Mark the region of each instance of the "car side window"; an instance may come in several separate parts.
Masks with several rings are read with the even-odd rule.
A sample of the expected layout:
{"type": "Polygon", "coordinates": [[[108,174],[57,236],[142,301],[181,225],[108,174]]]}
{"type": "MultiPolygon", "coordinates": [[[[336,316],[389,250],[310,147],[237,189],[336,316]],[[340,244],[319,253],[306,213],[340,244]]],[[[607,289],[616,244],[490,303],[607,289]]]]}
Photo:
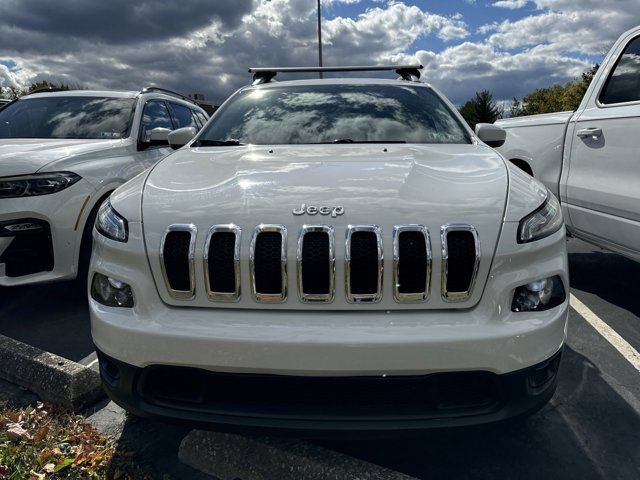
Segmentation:
{"type": "Polygon", "coordinates": [[[602,104],[613,104],[640,101],[640,37],[636,37],[626,47],[616,64],[607,81],[599,99],[602,104]]]}
{"type": "Polygon", "coordinates": [[[145,139],[147,133],[154,129],[159,127],[173,130],[174,128],[168,109],[164,101],[158,100],[153,100],[146,103],[143,112],[141,126],[141,138],[145,139]]]}
{"type": "Polygon", "coordinates": [[[206,115],[199,111],[194,111],[195,114],[200,121],[203,126],[207,123],[208,119],[208,118],[206,115]]]}
{"type": "Polygon", "coordinates": [[[193,117],[191,109],[183,105],[171,102],[170,104],[173,117],[176,123],[176,128],[191,127],[195,128],[198,131],[200,127],[193,117]]]}

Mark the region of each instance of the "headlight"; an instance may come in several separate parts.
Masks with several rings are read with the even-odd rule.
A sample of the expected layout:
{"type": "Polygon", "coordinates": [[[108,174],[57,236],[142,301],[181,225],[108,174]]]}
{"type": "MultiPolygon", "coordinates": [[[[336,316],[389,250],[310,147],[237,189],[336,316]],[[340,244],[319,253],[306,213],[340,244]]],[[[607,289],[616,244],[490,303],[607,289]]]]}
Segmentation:
{"type": "Polygon", "coordinates": [[[543,205],[533,212],[522,219],[519,224],[517,243],[525,243],[541,239],[551,235],[559,230],[563,224],[563,219],[560,204],[553,194],[548,191],[546,200],[543,205]]]}
{"type": "Polygon", "coordinates": [[[0,178],[0,198],[11,198],[35,196],[45,195],[55,193],[65,189],[81,179],[80,175],[70,172],[58,172],[56,173],[47,173],[10,177],[0,178]]]}
{"type": "Polygon", "coordinates": [[[101,206],[98,212],[95,225],[98,232],[110,239],[121,242],[127,242],[128,238],[128,221],[115,211],[107,199],[101,206]]]}
{"type": "Polygon", "coordinates": [[[564,287],[560,276],[553,276],[528,283],[519,287],[515,290],[512,305],[512,311],[516,312],[531,311],[541,311],[553,308],[563,303],[566,298],[564,287]]]}

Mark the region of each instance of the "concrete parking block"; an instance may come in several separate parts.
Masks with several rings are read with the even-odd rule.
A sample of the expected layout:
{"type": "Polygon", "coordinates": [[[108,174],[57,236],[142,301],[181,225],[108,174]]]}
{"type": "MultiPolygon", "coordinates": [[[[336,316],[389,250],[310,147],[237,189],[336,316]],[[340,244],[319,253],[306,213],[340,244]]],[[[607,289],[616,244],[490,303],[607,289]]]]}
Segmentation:
{"type": "Polygon", "coordinates": [[[330,450],[303,441],[282,438],[254,437],[199,430],[193,430],[182,441],[179,452],[179,459],[185,464],[222,480],[271,480],[275,479],[316,480],[410,480],[412,477],[330,450]]]}
{"type": "Polygon", "coordinates": [[[0,335],[0,377],[19,385],[35,393],[44,401],[62,406],[75,411],[94,403],[105,396],[98,373],[80,364],[5,336],[0,335]]]}

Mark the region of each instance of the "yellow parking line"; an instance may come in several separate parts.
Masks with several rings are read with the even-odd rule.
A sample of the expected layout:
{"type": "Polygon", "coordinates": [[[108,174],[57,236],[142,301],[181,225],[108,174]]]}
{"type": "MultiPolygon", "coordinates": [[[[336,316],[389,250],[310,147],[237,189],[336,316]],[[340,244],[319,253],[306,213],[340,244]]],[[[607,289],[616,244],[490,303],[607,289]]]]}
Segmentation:
{"type": "Polygon", "coordinates": [[[570,304],[577,313],[585,320],[621,354],[636,370],[640,371],[640,353],[635,349],[621,336],[605,322],[601,319],[583,303],[572,294],[570,296],[570,304]]]}

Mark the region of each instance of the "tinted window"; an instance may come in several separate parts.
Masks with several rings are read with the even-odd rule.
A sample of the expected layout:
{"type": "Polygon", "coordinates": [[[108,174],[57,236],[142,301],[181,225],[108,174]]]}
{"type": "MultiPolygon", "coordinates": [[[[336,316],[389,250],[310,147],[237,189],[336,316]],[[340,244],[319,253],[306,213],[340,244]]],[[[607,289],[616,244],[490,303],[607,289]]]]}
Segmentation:
{"type": "Polygon", "coordinates": [[[601,103],[608,104],[636,101],[640,100],[640,36],[631,42],[626,48],[617,63],[606,84],[600,99],[601,103]]]}
{"type": "Polygon", "coordinates": [[[171,103],[171,107],[174,119],[176,122],[176,128],[191,127],[196,128],[194,129],[199,130],[199,125],[195,121],[191,109],[181,104],[171,103]]]}
{"type": "Polygon", "coordinates": [[[164,101],[150,101],[146,103],[143,112],[143,116],[141,126],[141,133],[143,139],[147,132],[159,127],[173,130],[174,127],[166,105],[164,101]]]}
{"type": "Polygon", "coordinates": [[[198,118],[203,126],[205,125],[208,120],[208,117],[203,113],[199,111],[195,111],[195,113],[198,118]]]}
{"type": "Polygon", "coordinates": [[[247,88],[233,98],[206,128],[199,140],[237,140],[242,143],[257,144],[297,144],[330,143],[337,141],[372,142],[443,143],[470,143],[466,132],[450,110],[430,88],[423,86],[401,85],[342,85],[329,84],[320,85],[247,88]]]}
{"type": "Polygon", "coordinates": [[[92,139],[117,139],[128,136],[135,105],[135,98],[119,98],[63,96],[41,98],[24,98],[0,110],[0,138],[69,138],[92,139]]]}

